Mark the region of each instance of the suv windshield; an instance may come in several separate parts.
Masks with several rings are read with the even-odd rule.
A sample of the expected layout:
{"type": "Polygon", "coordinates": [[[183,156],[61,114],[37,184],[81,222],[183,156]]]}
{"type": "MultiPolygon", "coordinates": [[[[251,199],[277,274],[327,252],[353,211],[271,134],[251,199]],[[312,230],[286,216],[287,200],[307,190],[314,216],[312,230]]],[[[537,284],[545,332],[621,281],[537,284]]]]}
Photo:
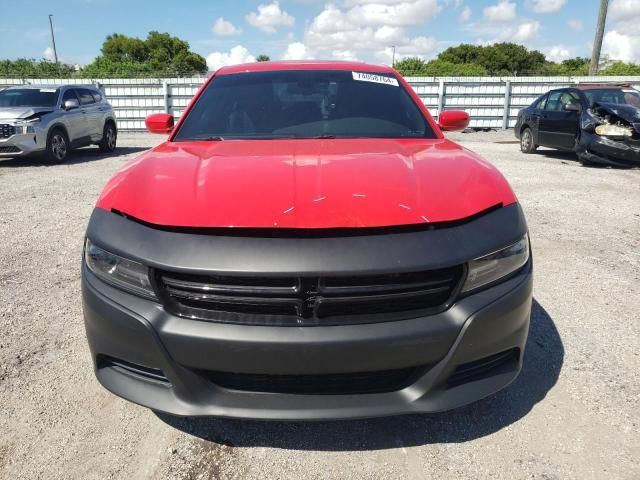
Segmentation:
{"type": "Polygon", "coordinates": [[[437,138],[413,99],[393,75],[346,71],[316,70],[240,73],[215,77],[199,98],[176,134],[175,141],[199,140],[301,138],[437,138]]]}
{"type": "Polygon", "coordinates": [[[631,88],[614,89],[610,88],[608,89],[599,89],[587,90],[584,92],[591,106],[597,103],[626,104],[640,108],[640,92],[631,88]]]}
{"type": "Polygon", "coordinates": [[[51,88],[44,88],[40,89],[32,88],[27,89],[9,89],[0,91],[0,108],[15,107],[55,107],[58,99],[59,89],[51,88]]]}

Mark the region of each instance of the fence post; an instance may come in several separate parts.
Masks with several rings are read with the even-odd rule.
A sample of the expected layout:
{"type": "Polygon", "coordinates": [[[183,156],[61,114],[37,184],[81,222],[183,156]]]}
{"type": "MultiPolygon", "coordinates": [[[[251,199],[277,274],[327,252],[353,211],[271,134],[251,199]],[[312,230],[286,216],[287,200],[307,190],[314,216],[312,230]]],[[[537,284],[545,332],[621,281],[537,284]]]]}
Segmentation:
{"type": "Polygon", "coordinates": [[[439,79],[438,92],[438,116],[439,118],[441,112],[442,112],[445,105],[445,83],[443,79],[439,79]]]}
{"type": "Polygon", "coordinates": [[[509,119],[511,99],[511,81],[506,79],[505,88],[505,92],[504,105],[502,123],[502,128],[505,130],[509,128],[509,119]]]}
{"type": "Polygon", "coordinates": [[[170,111],[169,98],[169,86],[167,81],[162,81],[163,93],[164,113],[171,113],[170,111]]]}

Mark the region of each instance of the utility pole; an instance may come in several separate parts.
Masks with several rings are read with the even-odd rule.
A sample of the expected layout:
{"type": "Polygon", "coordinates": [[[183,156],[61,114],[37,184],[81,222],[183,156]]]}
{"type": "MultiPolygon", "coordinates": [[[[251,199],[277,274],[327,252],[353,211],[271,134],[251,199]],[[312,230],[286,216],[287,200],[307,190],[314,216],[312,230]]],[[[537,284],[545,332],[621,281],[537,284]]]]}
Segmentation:
{"type": "Polygon", "coordinates": [[[395,58],[396,48],[394,44],[392,47],[392,68],[396,67],[395,66],[395,58]]]}
{"type": "Polygon", "coordinates": [[[58,59],[55,41],[54,31],[52,21],[53,14],[49,14],[48,17],[49,17],[50,29],[52,44],[55,62],[56,64],[58,63],[58,59]]]}
{"type": "Polygon", "coordinates": [[[601,0],[594,42],[589,72],[590,75],[596,75],[598,71],[604,31],[606,20],[608,5],[608,0],[601,0]]]}

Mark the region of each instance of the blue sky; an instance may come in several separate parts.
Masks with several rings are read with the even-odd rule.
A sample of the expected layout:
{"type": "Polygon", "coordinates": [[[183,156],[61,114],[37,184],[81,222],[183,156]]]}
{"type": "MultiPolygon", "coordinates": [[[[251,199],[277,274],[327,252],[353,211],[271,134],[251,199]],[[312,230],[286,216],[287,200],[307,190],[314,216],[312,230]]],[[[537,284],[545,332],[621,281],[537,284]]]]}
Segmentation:
{"type": "MultiPolygon", "coordinates": [[[[210,67],[250,60],[264,52],[273,59],[290,58],[323,58],[356,59],[390,64],[391,46],[395,44],[398,57],[417,55],[430,59],[449,46],[461,43],[487,43],[495,41],[512,41],[543,51],[553,61],[575,56],[589,56],[598,9],[599,0],[264,0],[208,1],[186,0],[175,1],[109,0],[2,0],[4,13],[11,11],[11,18],[4,14],[0,25],[0,58],[39,58],[51,56],[47,14],[53,13],[58,53],[63,62],[89,64],[98,53],[105,36],[115,32],[143,38],[149,30],[165,31],[189,41],[193,50],[207,58],[210,67]]],[[[628,61],[640,61],[640,0],[611,0],[604,49],[609,56],[628,61]]]]}

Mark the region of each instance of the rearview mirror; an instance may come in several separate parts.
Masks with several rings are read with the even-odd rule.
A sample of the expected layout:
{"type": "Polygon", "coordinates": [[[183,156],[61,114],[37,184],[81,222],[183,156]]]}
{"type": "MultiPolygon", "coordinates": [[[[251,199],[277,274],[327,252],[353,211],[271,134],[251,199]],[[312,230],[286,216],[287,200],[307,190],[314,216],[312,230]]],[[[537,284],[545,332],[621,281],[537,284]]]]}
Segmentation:
{"type": "Polygon", "coordinates": [[[79,108],[79,103],[77,99],[69,99],[65,101],[63,106],[64,110],[68,111],[74,109],[79,108]]]}
{"type": "Polygon", "coordinates": [[[440,112],[438,123],[441,130],[446,131],[454,131],[466,129],[469,124],[470,118],[468,113],[464,111],[453,110],[449,110],[440,112]]]}
{"type": "Polygon", "coordinates": [[[174,119],[171,114],[163,113],[157,113],[148,116],[145,120],[146,127],[149,132],[153,133],[162,134],[166,134],[170,133],[173,129],[174,125],[174,119]]]}
{"type": "Polygon", "coordinates": [[[575,103],[569,103],[564,105],[563,109],[566,111],[579,112],[580,110],[580,105],[575,103]]]}

